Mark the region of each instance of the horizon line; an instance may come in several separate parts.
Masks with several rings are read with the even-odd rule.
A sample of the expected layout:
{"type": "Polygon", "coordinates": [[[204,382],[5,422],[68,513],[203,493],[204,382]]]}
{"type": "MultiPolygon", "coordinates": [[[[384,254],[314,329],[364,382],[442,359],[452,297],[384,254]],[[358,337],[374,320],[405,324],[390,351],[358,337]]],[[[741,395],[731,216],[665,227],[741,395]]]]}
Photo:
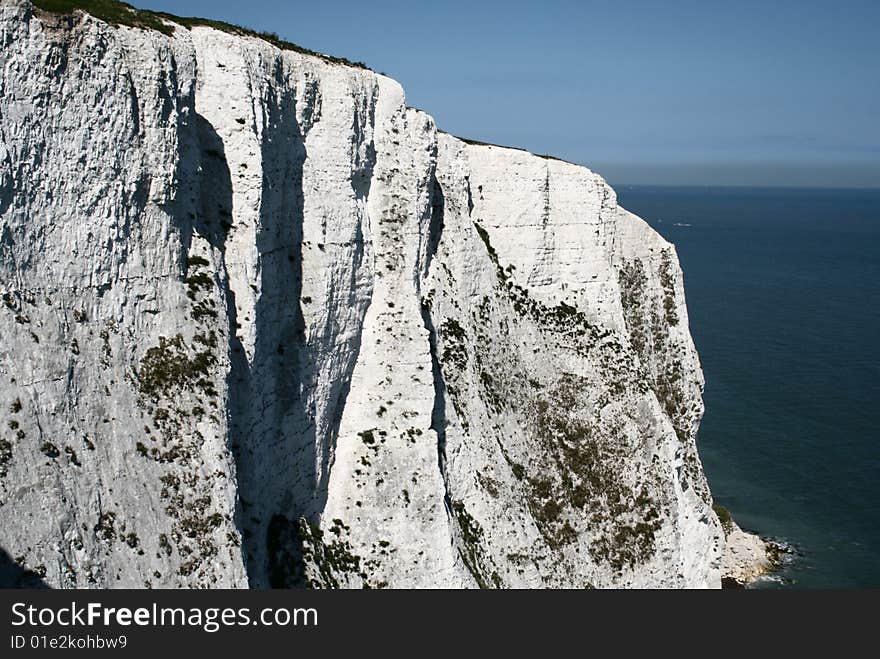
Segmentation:
{"type": "Polygon", "coordinates": [[[788,185],[747,184],[727,183],[636,183],[614,182],[602,176],[613,188],[634,187],[692,188],[717,188],[750,189],[805,190],[850,191],[869,191],[873,192],[880,191],[880,186],[838,186],[794,184],[788,185]]]}

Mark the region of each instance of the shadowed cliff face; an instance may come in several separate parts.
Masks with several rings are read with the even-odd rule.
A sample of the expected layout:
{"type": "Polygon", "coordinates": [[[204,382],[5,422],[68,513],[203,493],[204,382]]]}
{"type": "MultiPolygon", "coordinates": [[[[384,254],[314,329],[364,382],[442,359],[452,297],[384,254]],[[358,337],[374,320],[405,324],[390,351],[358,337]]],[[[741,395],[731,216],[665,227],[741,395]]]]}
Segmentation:
{"type": "Polygon", "coordinates": [[[28,2],[0,3],[5,65],[0,83],[0,332],[0,543],[27,566],[46,565],[45,583],[61,587],[474,587],[717,586],[722,537],[693,441],[702,410],[700,366],[688,332],[683,286],[674,250],[637,218],[623,211],[602,178],[582,167],[491,145],[468,144],[438,131],[429,115],[407,107],[401,87],[384,76],[273,47],[263,41],[201,27],[155,31],[112,27],[83,15],[69,19],[34,14],[28,2]]]}
{"type": "Polygon", "coordinates": [[[45,589],[49,587],[37,572],[22,566],[8,555],[5,550],[0,549],[0,588],[16,588],[45,589]]]}
{"type": "Polygon", "coordinates": [[[240,499],[243,503],[242,522],[251,585],[265,585],[271,557],[265,551],[277,531],[267,524],[272,517],[295,520],[314,511],[313,497],[317,496],[316,437],[304,392],[312,377],[300,300],[302,288],[302,233],[303,213],[302,168],[306,156],[303,137],[296,122],[295,98],[281,87],[279,99],[273,92],[266,109],[266,125],[260,152],[263,168],[262,195],[255,241],[259,255],[259,296],[251,318],[242,319],[253,324],[256,331],[252,360],[232,375],[230,394],[234,423],[232,430],[237,446],[240,499]]]}

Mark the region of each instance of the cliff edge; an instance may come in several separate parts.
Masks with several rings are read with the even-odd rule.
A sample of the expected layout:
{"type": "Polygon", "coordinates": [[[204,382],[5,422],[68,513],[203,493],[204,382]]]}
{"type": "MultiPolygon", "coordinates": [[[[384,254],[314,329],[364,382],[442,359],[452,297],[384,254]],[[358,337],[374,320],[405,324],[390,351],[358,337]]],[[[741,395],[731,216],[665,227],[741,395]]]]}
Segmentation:
{"type": "Polygon", "coordinates": [[[583,167],[514,149],[466,142],[438,130],[429,114],[407,107],[401,86],[381,74],[226,26],[116,8],[122,18],[47,12],[23,0],[0,3],[0,388],[0,546],[23,568],[57,587],[719,587],[725,540],[697,454],[694,437],[702,414],[702,372],[689,332],[682,277],[674,247],[622,207],[603,178],[583,167]]]}

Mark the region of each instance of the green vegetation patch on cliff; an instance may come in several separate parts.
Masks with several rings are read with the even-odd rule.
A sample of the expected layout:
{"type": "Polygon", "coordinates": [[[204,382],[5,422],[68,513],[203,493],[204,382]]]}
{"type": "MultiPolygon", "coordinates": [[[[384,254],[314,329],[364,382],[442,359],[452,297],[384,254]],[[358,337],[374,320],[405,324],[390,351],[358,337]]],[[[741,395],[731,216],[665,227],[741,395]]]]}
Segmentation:
{"type": "MultiPolygon", "coordinates": [[[[137,455],[161,465],[161,496],[169,530],[158,537],[159,549],[166,556],[177,555],[181,561],[176,572],[179,587],[216,580],[216,571],[222,562],[218,555],[223,547],[237,546],[241,540],[232,523],[231,512],[216,495],[216,481],[229,477],[221,468],[204,474],[204,458],[211,435],[224,430],[220,407],[220,388],[225,373],[220,363],[222,335],[196,312],[201,308],[212,309],[221,298],[217,275],[208,270],[211,262],[203,256],[189,255],[186,260],[187,274],[183,281],[195,326],[190,339],[179,333],[171,337],[159,337],[157,343],[146,349],[139,363],[132,369],[131,380],[138,395],[138,406],[144,413],[143,433],[133,443],[137,455]]],[[[124,539],[133,549],[152,544],[152,537],[141,542],[133,531],[124,539]]],[[[154,467],[149,467],[147,473],[155,474],[154,467]]]]}
{"type": "Polygon", "coordinates": [[[663,249],[656,272],[660,290],[649,286],[648,270],[642,260],[623,261],[619,266],[618,275],[623,313],[631,344],[638,357],[646,382],[654,392],[658,401],[669,418],[685,452],[683,458],[687,479],[704,501],[710,503],[711,497],[696,452],[694,437],[701,409],[694,399],[694,383],[689,379],[686,365],[682,363],[680,345],[671,329],[680,323],[676,302],[676,270],[672,249],[663,249]]]}
{"type": "Polygon", "coordinates": [[[300,518],[297,525],[298,536],[301,543],[302,557],[306,568],[305,573],[308,586],[312,588],[338,588],[347,583],[352,576],[360,578],[365,586],[369,587],[366,573],[361,571],[361,558],[354,553],[350,543],[341,538],[342,533],[349,530],[342,520],[334,519],[329,531],[338,538],[330,541],[325,539],[325,534],[317,524],[311,524],[304,518],[300,518]]]}
{"type": "Polygon", "coordinates": [[[678,324],[679,320],[676,309],[675,292],[675,277],[673,264],[670,249],[664,249],[661,254],[661,259],[658,273],[663,291],[663,298],[664,313],[666,321],[670,326],[674,326],[678,324]]]}
{"type": "Polygon", "coordinates": [[[470,515],[462,501],[453,501],[452,506],[452,514],[457,523],[459,529],[458,540],[458,549],[460,557],[480,588],[489,588],[490,586],[485,574],[488,570],[483,566],[483,540],[484,534],[481,524],[470,515]]]}
{"type": "MultiPolygon", "coordinates": [[[[576,306],[576,300],[543,301],[515,280],[515,265],[502,263],[487,228],[474,220],[473,227],[495,271],[495,296],[487,295],[470,309],[471,314],[439,321],[438,342],[439,363],[449,399],[458,417],[471,399],[483,400],[491,419],[479,429],[494,437],[515,481],[494,480],[488,484],[478,476],[481,486],[493,496],[502,487],[511,487],[521,497],[547,548],[557,557],[565,546],[573,552],[586,550],[592,560],[620,572],[649,562],[656,552],[656,538],[668,507],[668,490],[644,462],[642,448],[625,414],[618,413],[634,393],[649,391],[646,375],[632,351],[626,350],[614,334],[576,306]],[[522,349],[517,338],[538,333],[545,339],[546,351],[522,349]],[[505,436],[523,430],[526,450],[521,450],[505,436]],[[555,365],[558,378],[539,378],[536,374],[548,370],[548,360],[555,365]]],[[[480,585],[489,588],[495,581],[491,551],[487,551],[479,522],[456,500],[450,505],[459,530],[457,540],[462,558],[480,585]]],[[[629,302],[624,304],[643,313],[647,274],[639,261],[624,274],[629,302]]],[[[650,350],[652,327],[648,324],[643,344],[650,350]]]]}
{"type": "Polygon", "coordinates": [[[140,392],[146,396],[157,398],[161,395],[172,396],[176,390],[184,388],[192,389],[196,384],[206,388],[210,369],[217,361],[211,349],[196,352],[191,358],[182,335],[178,334],[173,338],[159,337],[159,344],[147,350],[136,373],[140,392]]]}
{"type": "Polygon", "coordinates": [[[555,468],[539,470],[548,476],[528,478],[527,499],[533,518],[550,546],[558,546],[573,541],[577,534],[566,517],[574,520],[586,513],[594,536],[589,552],[595,560],[606,562],[617,570],[643,563],[654,554],[654,535],[660,526],[659,488],[643,478],[639,488],[638,479],[632,483],[621,477],[632,458],[621,428],[598,419],[585,419],[582,415],[586,406],[581,394],[589,383],[576,375],[564,373],[548,396],[535,398],[532,432],[555,468]],[[567,508],[581,513],[566,513],[567,508]]]}
{"type": "Polygon", "coordinates": [[[723,506],[717,503],[713,503],[713,510],[721,523],[726,536],[728,534],[734,529],[734,521],[729,511],[723,506]]]}
{"type": "Polygon", "coordinates": [[[610,336],[609,332],[594,325],[585,313],[561,300],[553,307],[533,298],[527,289],[516,282],[512,275],[515,270],[514,265],[502,266],[485,228],[474,221],[475,230],[486,248],[490,259],[495,266],[499,290],[508,300],[519,317],[531,319],[542,331],[551,333],[564,342],[564,346],[574,350],[582,356],[586,357],[592,347],[610,336]]]}
{"type": "Polygon", "coordinates": [[[0,478],[5,477],[7,473],[8,467],[13,455],[12,444],[8,441],[0,437],[0,478]]]}

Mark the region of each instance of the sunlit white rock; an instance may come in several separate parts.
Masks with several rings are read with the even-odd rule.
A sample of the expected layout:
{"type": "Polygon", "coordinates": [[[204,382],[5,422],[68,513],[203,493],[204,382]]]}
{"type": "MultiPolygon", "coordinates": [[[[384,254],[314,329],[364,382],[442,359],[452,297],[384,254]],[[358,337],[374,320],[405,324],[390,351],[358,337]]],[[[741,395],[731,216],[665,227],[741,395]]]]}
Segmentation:
{"type": "Polygon", "coordinates": [[[406,107],[402,88],[387,77],[205,27],[162,33],[36,14],[26,1],[6,0],[0,6],[0,293],[0,402],[3,415],[0,490],[0,547],[59,587],[232,587],[286,585],[429,587],[718,587],[723,539],[693,442],[702,411],[702,374],[688,329],[682,279],[674,249],[639,219],[618,207],[612,188],[587,168],[512,149],[467,143],[437,130],[430,115],[406,107]]]}

